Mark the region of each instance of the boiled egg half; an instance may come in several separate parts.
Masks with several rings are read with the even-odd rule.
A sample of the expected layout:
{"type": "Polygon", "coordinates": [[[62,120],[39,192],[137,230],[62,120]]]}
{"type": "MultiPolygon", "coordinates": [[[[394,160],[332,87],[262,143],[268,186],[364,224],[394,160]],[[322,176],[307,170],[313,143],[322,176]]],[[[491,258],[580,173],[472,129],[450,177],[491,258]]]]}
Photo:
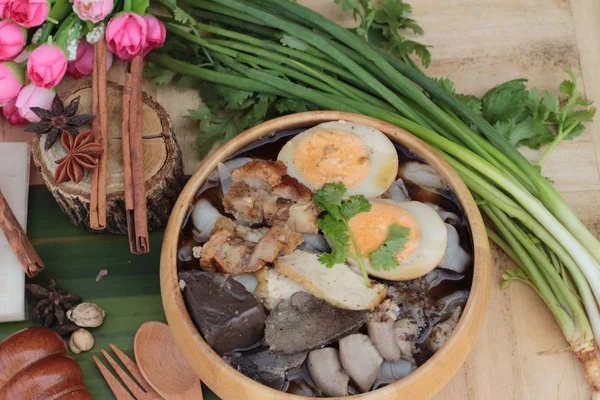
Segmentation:
{"type": "MultiPolygon", "coordinates": [[[[380,199],[370,199],[371,211],[356,214],[349,222],[350,229],[365,260],[365,264],[369,274],[379,278],[396,281],[414,279],[425,275],[435,269],[443,259],[448,239],[447,229],[444,222],[435,210],[423,203],[411,201],[399,201],[380,199]],[[402,250],[395,254],[399,263],[398,267],[387,270],[372,268],[368,254],[380,248],[388,236],[389,228],[393,223],[410,229],[407,241],[402,250]]],[[[356,260],[349,259],[350,263],[356,265],[356,260]]],[[[353,244],[350,252],[355,253],[353,244]]]]}
{"type": "Polygon", "coordinates": [[[313,191],[320,189],[324,184],[332,182],[343,182],[347,188],[346,197],[361,194],[367,197],[377,197],[383,193],[389,188],[396,178],[398,170],[398,155],[392,142],[380,131],[371,127],[355,123],[343,121],[334,121],[318,125],[297,135],[284,145],[278,156],[278,160],[283,162],[287,167],[287,173],[301,182],[313,191]]]}

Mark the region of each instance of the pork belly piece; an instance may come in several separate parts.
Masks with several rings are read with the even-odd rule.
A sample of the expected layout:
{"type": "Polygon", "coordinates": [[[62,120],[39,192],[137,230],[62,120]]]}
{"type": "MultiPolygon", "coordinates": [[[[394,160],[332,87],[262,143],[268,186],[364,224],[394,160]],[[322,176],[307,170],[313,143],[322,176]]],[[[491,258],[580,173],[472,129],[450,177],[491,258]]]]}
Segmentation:
{"type": "Polygon", "coordinates": [[[272,227],[261,239],[256,246],[249,262],[249,268],[256,268],[256,270],[268,263],[274,262],[277,257],[291,253],[302,243],[302,238],[301,234],[293,231],[284,225],[278,225],[272,227]]]}
{"type": "Polygon", "coordinates": [[[234,221],[229,218],[221,216],[215,221],[215,225],[211,234],[211,235],[220,230],[225,230],[231,233],[233,237],[239,238],[245,241],[257,244],[263,236],[269,231],[269,227],[252,228],[247,226],[241,225],[236,225],[235,221],[234,221]]]}
{"type": "Polygon", "coordinates": [[[254,272],[261,267],[251,268],[249,265],[250,258],[253,252],[254,247],[251,243],[245,242],[238,238],[232,238],[232,233],[226,230],[221,230],[214,233],[210,240],[202,247],[200,262],[201,268],[206,271],[218,271],[233,275],[245,273],[254,272]]]}
{"type": "Polygon", "coordinates": [[[286,175],[287,167],[281,161],[268,161],[258,160],[246,164],[237,169],[232,172],[232,179],[234,183],[243,181],[251,187],[263,189],[269,192],[275,187],[280,184],[284,175],[286,175]]]}
{"type": "Polygon", "coordinates": [[[216,231],[213,231],[211,239],[196,253],[200,256],[200,265],[203,270],[210,271],[216,271],[234,275],[256,272],[266,264],[274,262],[277,257],[293,252],[302,241],[301,233],[294,232],[284,225],[275,226],[271,228],[252,228],[240,225],[236,225],[226,217],[221,217],[216,221],[215,226],[216,231]]]}
{"type": "Polygon", "coordinates": [[[233,215],[238,221],[242,220],[249,225],[266,223],[272,226],[279,225],[286,225],[295,231],[302,233],[316,233],[318,229],[316,222],[318,214],[318,210],[311,200],[313,195],[310,190],[296,179],[285,174],[287,168],[279,161],[253,161],[239,168],[232,173],[233,184],[224,198],[223,203],[226,212],[233,215]]]}
{"type": "Polygon", "coordinates": [[[263,222],[264,218],[264,213],[263,209],[264,205],[270,196],[267,189],[251,186],[245,181],[239,181],[233,183],[229,191],[223,198],[223,205],[226,212],[233,215],[238,220],[242,219],[249,224],[259,224],[263,222]]]}
{"type": "Polygon", "coordinates": [[[282,176],[281,182],[277,186],[273,187],[272,195],[278,198],[287,199],[297,203],[304,203],[309,202],[312,198],[312,194],[309,188],[302,184],[297,179],[292,177],[288,175],[282,176]]]}

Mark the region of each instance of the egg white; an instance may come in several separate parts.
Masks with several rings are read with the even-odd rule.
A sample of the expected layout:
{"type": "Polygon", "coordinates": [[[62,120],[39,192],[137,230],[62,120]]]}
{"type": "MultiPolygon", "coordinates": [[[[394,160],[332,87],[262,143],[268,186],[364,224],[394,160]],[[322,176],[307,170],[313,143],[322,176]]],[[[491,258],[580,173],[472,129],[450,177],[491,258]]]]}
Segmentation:
{"type": "MultiPolygon", "coordinates": [[[[388,280],[399,281],[415,279],[425,275],[433,270],[442,260],[444,256],[448,238],[447,229],[444,222],[435,210],[423,203],[414,201],[398,201],[382,199],[370,199],[370,203],[386,203],[403,209],[409,212],[415,219],[419,227],[420,237],[417,249],[400,263],[398,267],[388,270],[375,270],[366,259],[365,265],[369,275],[388,280]]],[[[356,261],[350,259],[349,262],[356,265],[356,261]]]]}
{"type": "MultiPolygon", "coordinates": [[[[346,197],[359,194],[369,197],[378,197],[389,188],[396,178],[398,170],[398,156],[394,146],[387,136],[380,131],[371,127],[347,121],[334,121],[318,125],[297,135],[286,143],[278,155],[278,160],[283,162],[287,167],[287,173],[301,182],[313,191],[320,189],[309,182],[300,172],[294,162],[295,152],[302,141],[314,133],[324,130],[335,130],[357,136],[367,149],[369,160],[369,172],[365,179],[353,186],[347,185],[346,197]]],[[[335,146],[341,146],[337,142],[335,146]]]]}

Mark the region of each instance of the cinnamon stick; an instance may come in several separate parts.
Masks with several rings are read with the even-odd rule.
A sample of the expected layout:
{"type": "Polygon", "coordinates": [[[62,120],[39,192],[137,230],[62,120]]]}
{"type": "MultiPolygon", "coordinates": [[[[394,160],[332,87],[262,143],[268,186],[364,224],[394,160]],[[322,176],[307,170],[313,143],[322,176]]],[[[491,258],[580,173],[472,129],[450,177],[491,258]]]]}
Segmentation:
{"type": "Polygon", "coordinates": [[[33,277],[45,268],[44,264],[28,239],[25,233],[0,190],[0,227],[3,231],[10,245],[21,264],[25,272],[28,277],[33,277]]]}
{"type": "Polygon", "coordinates": [[[92,106],[93,112],[96,116],[92,124],[95,140],[102,145],[103,151],[98,161],[98,168],[92,172],[92,179],[90,205],[90,228],[97,230],[101,230],[106,228],[106,196],[107,174],[108,142],[108,118],[106,62],[106,58],[107,52],[105,39],[101,39],[94,46],[93,76],[92,91],[92,106]]]}
{"type": "Polygon", "coordinates": [[[130,248],[131,252],[135,254],[144,254],[150,251],[149,247],[146,196],[143,157],[142,130],[142,109],[143,59],[138,56],[131,62],[130,71],[127,75],[123,98],[123,123],[122,127],[123,165],[124,169],[126,210],[130,248]]]}

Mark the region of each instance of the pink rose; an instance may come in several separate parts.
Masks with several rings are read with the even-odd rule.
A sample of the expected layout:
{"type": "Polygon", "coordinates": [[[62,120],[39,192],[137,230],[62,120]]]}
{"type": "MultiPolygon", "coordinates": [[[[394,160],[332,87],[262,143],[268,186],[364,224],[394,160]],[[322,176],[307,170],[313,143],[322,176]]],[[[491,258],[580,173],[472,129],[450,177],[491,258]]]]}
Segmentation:
{"type": "Polygon", "coordinates": [[[7,10],[7,5],[8,7],[9,0],[0,0],[0,18],[7,18],[7,16],[4,16],[4,11],[7,10]]]}
{"type": "Polygon", "coordinates": [[[35,27],[41,25],[46,20],[49,10],[48,0],[10,0],[6,6],[3,13],[4,18],[10,18],[19,24],[27,28],[35,27]]]}
{"type": "Polygon", "coordinates": [[[16,100],[15,104],[18,109],[21,116],[31,122],[36,122],[40,121],[39,117],[30,110],[31,107],[39,107],[45,109],[50,110],[52,105],[53,100],[56,94],[53,90],[46,89],[36,86],[32,83],[22,88],[16,100]]]}
{"type": "Polygon", "coordinates": [[[152,49],[159,48],[163,45],[166,37],[166,31],[164,26],[162,22],[155,17],[151,15],[147,15],[143,17],[147,24],[147,36],[146,45],[142,55],[144,56],[149,53],[152,49]]]}
{"type": "Polygon", "coordinates": [[[44,44],[35,49],[30,55],[27,65],[27,72],[30,80],[37,86],[47,89],[55,87],[63,78],[67,69],[67,59],[62,49],[56,46],[44,44]]]}
{"type": "Polygon", "coordinates": [[[87,21],[91,21],[95,23],[102,21],[105,17],[109,15],[113,8],[113,0],[70,0],[73,4],[73,10],[82,20],[87,21]]]}
{"type": "Polygon", "coordinates": [[[22,68],[17,64],[13,62],[4,62],[0,64],[0,107],[17,97],[25,81],[24,72],[22,68]]]}
{"type": "Polygon", "coordinates": [[[27,120],[21,116],[18,109],[15,104],[16,99],[13,99],[2,107],[2,111],[4,116],[8,122],[12,125],[22,125],[28,122],[27,120]]]}
{"type": "MultiPolygon", "coordinates": [[[[94,50],[94,46],[84,40],[80,40],[78,45],[76,59],[68,62],[67,73],[76,80],[92,73],[93,69],[94,50]]],[[[107,50],[106,65],[107,72],[109,70],[112,64],[113,54],[107,50]]]]}
{"type": "Polygon", "coordinates": [[[0,23],[0,61],[11,60],[20,53],[25,45],[27,32],[24,28],[10,20],[2,20],[0,23]]]}
{"type": "Polygon", "coordinates": [[[131,60],[137,56],[142,55],[146,45],[147,37],[147,24],[143,17],[134,13],[126,12],[110,20],[106,29],[106,37],[108,48],[121,59],[126,60],[131,60]]]}

